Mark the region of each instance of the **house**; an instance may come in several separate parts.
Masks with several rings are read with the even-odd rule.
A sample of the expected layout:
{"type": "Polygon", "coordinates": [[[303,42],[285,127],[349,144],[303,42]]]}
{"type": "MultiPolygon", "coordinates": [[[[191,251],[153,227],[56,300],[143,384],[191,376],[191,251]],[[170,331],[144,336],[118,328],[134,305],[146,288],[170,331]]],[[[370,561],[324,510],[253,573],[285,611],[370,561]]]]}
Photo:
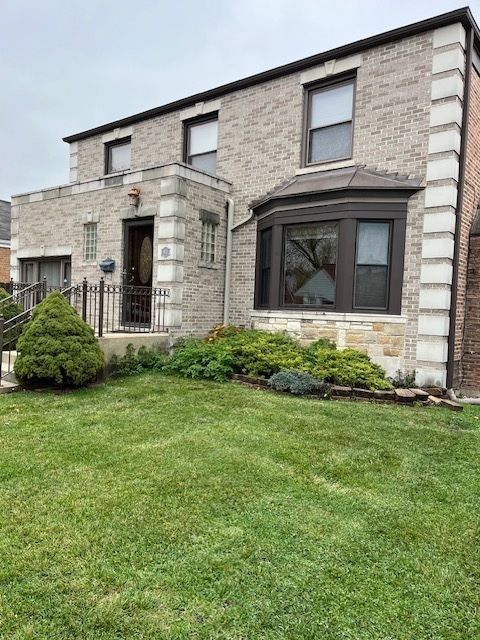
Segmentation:
{"type": "Polygon", "coordinates": [[[30,283],[45,277],[51,285],[66,286],[72,281],[106,282],[168,288],[164,320],[171,334],[204,333],[220,321],[288,332],[307,342],[327,336],[339,345],[362,349],[389,372],[417,370],[417,384],[440,384],[458,388],[480,388],[480,218],[476,218],[480,195],[480,33],[468,7],[377,35],[64,138],[70,150],[70,183],[12,197],[11,276],[30,283]]]}
{"type": "Polygon", "coordinates": [[[10,226],[11,206],[9,201],[0,200],[0,282],[7,282],[10,278],[10,226]]]}

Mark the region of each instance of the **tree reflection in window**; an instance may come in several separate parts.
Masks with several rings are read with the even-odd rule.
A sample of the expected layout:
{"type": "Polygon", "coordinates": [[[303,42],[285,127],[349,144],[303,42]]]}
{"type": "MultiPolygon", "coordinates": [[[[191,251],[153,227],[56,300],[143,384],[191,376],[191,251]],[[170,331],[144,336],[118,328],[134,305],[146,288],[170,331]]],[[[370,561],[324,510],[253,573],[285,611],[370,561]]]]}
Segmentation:
{"type": "Polygon", "coordinates": [[[335,302],[335,289],[338,225],[334,223],[322,223],[318,224],[296,225],[287,227],[285,232],[284,249],[284,304],[289,305],[333,306],[335,302]]]}

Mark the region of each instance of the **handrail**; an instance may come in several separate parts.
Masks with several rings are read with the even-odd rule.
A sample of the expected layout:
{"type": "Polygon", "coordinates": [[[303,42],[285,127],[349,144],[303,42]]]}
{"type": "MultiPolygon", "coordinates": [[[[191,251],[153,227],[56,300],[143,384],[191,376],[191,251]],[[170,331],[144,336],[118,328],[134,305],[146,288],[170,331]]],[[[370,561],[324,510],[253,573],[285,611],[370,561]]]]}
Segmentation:
{"type": "Polygon", "coordinates": [[[24,297],[29,290],[32,289],[31,293],[34,293],[33,289],[43,283],[38,282],[32,284],[25,288],[17,291],[6,298],[0,300],[0,306],[10,301],[17,302],[19,297],[23,296],[24,297]]]}

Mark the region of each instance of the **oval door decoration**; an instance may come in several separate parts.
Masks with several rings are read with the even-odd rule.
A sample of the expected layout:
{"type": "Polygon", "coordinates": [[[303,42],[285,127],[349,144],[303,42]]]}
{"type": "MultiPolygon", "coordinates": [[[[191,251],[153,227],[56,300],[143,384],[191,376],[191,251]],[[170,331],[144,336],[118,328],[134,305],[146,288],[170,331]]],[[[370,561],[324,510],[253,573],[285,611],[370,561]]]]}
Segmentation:
{"type": "Polygon", "coordinates": [[[149,281],[151,277],[152,270],[152,266],[153,248],[151,239],[149,236],[145,236],[142,242],[139,258],[139,278],[142,285],[146,285],[149,281]]]}

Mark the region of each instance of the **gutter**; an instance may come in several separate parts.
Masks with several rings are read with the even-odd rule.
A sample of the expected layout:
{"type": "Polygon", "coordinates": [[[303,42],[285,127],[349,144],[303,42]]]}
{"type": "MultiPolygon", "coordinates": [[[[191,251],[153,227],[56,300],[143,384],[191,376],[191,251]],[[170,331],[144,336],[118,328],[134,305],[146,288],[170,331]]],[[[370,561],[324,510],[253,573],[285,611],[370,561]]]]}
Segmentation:
{"type": "Polygon", "coordinates": [[[226,197],[227,230],[226,243],[226,260],[225,269],[224,294],[223,325],[228,324],[230,301],[231,264],[232,262],[232,237],[234,208],[234,202],[232,198],[226,197]]]}
{"type": "Polygon", "coordinates": [[[458,285],[460,250],[460,237],[464,196],[465,172],[469,117],[469,110],[471,86],[471,77],[474,37],[474,28],[472,27],[468,30],[467,39],[465,85],[461,134],[460,162],[456,210],[455,235],[450,311],[449,316],[449,326],[448,345],[446,385],[449,390],[453,388],[455,356],[456,322],[458,295],[457,291],[458,285]]]}

